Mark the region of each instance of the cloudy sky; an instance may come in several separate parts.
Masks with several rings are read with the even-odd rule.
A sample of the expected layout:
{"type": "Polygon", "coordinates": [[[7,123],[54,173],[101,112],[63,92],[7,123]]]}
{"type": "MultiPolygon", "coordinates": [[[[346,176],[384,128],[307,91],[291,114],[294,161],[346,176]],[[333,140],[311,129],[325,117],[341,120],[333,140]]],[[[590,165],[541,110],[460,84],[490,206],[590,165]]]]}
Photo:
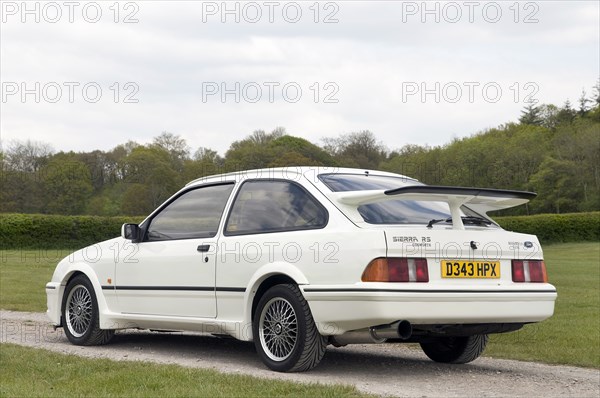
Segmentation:
{"type": "Polygon", "coordinates": [[[258,129],[269,131],[278,126],[318,144],[322,138],[369,129],[391,150],[407,144],[437,145],[516,119],[529,99],[560,105],[568,98],[574,105],[585,87],[589,96],[600,75],[600,10],[598,1],[471,1],[459,2],[363,1],[301,2],[269,1],[248,2],[152,1],[41,2],[1,1],[0,54],[0,78],[2,83],[0,123],[2,145],[28,139],[50,143],[56,150],[108,150],[131,139],[144,144],[165,130],[183,136],[192,148],[208,147],[224,153],[231,143],[258,129]]]}

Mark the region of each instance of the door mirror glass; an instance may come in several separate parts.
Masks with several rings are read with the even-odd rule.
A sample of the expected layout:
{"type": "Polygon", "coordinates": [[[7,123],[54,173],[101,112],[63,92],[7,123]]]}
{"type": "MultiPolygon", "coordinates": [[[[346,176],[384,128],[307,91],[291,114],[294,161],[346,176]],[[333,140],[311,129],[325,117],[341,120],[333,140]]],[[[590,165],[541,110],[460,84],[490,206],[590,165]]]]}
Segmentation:
{"type": "Polygon", "coordinates": [[[127,223],[122,225],[121,232],[121,237],[125,239],[132,240],[134,244],[135,243],[139,242],[140,230],[139,224],[135,224],[127,223]]]}

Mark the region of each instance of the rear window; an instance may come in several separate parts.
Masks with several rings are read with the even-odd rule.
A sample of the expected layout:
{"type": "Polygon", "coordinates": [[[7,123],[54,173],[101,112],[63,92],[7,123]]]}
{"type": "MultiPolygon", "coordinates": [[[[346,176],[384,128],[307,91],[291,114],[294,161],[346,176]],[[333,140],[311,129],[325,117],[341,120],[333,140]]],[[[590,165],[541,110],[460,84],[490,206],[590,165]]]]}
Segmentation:
{"type": "MultiPolygon", "coordinates": [[[[393,200],[358,206],[358,210],[365,222],[373,224],[427,224],[430,220],[451,218],[448,204],[443,202],[393,200]]],[[[372,190],[384,190],[424,184],[409,178],[361,174],[323,174],[318,177],[332,192],[372,190]]],[[[463,215],[478,216],[475,212],[464,206],[461,208],[463,215]]]]}

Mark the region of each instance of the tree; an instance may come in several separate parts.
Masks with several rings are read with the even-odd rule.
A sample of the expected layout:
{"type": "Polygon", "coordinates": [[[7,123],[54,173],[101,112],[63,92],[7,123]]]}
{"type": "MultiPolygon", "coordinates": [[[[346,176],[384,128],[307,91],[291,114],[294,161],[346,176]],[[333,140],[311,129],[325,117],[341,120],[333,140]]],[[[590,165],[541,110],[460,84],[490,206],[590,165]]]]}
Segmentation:
{"type": "Polygon", "coordinates": [[[105,152],[98,150],[90,152],[77,154],[77,158],[84,163],[88,167],[90,174],[93,188],[96,193],[100,192],[110,180],[110,169],[109,160],[105,152]]]}
{"type": "Polygon", "coordinates": [[[133,141],[127,141],[129,142],[117,146],[110,151],[106,153],[106,166],[109,182],[112,184],[124,181],[127,175],[126,158],[132,153],[134,149],[140,146],[139,144],[133,141]]]}
{"type": "Polygon", "coordinates": [[[128,185],[127,189],[124,194],[121,205],[121,213],[125,215],[129,215],[133,216],[136,215],[140,216],[149,214],[155,207],[153,204],[149,187],[144,184],[136,183],[128,185]]]}
{"type": "Polygon", "coordinates": [[[263,130],[256,130],[249,136],[242,140],[233,142],[225,155],[225,170],[230,171],[264,168],[274,159],[274,155],[268,144],[272,141],[282,136],[283,130],[279,128],[268,134],[263,130]]]}
{"type": "Polygon", "coordinates": [[[531,203],[532,208],[540,212],[546,212],[563,213],[577,210],[577,197],[580,196],[576,181],[578,170],[576,163],[568,160],[558,160],[548,156],[541,165],[538,172],[531,179],[531,184],[534,189],[538,193],[538,197],[531,203]]]}
{"type": "Polygon", "coordinates": [[[124,182],[129,185],[123,197],[122,208],[125,213],[133,215],[146,214],[153,210],[175,192],[184,182],[180,180],[180,176],[172,167],[170,153],[164,149],[157,146],[140,146],[133,149],[126,159],[127,176],[124,182]],[[143,196],[135,196],[141,194],[143,191],[143,196]]]}
{"type": "Polygon", "coordinates": [[[581,95],[579,99],[579,107],[578,114],[581,116],[585,116],[589,109],[588,103],[592,102],[591,100],[587,98],[587,95],[584,88],[582,91],[581,95]]]}
{"type": "MultiPolygon", "coordinates": [[[[427,184],[473,186],[528,190],[539,190],[539,197],[530,205],[531,212],[600,211],[600,79],[589,100],[583,91],[575,108],[568,99],[563,106],[527,104],[519,119],[520,123],[509,123],[435,147],[408,144],[391,152],[370,131],[366,130],[324,139],[321,147],[302,138],[287,135],[284,128],[279,127],[270,132],[256,130],[241,140],[233,142],[223,158],[211,148],[200,147],[190,157],[190,150],[183,137],[164,131],[147,146],[130,141],[106,151],[55,154],[50,144],[32,141],[14,141],[0,149],[0,212],[53,212],[66,214],[129,215],[148,214],[186,182],[201,177],[231,171],[267,167],[306,166],[347,166],[368,169],[383,169],[416,178],[427,184]]],[[[508,210],[506,214],[524,213],[524,206],[508,210]]]]}
{"type": "Polygon", "coordinates": [[[428,146],[422,146],[411,144],[407,144],[401,148],[390,153],[387,159],[381,163],[379,167],[384,170],[408,176],[430,184],[440,184],[440,173],[435,171],[439,169],[439,163],[436,159],[441,148],[438,147],[432,148],[428,146]]]}
{"type": "Polygon", "coordinates": [[[275,167],[274,164],[281,166],[300,166],[307,165],[334,166],[337,164],[331,155],[321,148],[305,139],[289,135],[285,135],[270,141],[269,146],[273,153],[275,158],[268,167],[275,167]],[[286,158],[287,154],[297,154],[292,157],[286,158]]]}
{"type": "Polygon", "coordinates": [[[50,213],[57,214],[76,215],[83,214],[93,190],[89,171],[84,163],[76,159],[75,153],[59,153],[52,158],[44,168],[43,173],[43,180],[47,201],[45,210],[50,213]]]}
{"type": "Polygon", "coordinates": [[[540,106],[541,127],[542,126],[549,129],[555,129],[561,121],[559,117],[560,109],[556,106],[552,104],[545,104],[540,106]]]}
{"type": "Polygon", "coordinates": [[[10,142],[8,147],[2,156],[2,174],[0,184],[0,211],[7,212],[42,212],[45,205],[42,183],[42,170],[48,162],[53,152],[52,146],[45,143],[28,140],[24,142],[16,141],[10,142]]]}
{"type": "Polygon", "coordinates": [[[596,107],[600,106],[600,79],[599,79],[594,87],[593,86],[594,91],[593,98],[593,102],[594,102],[596,107]]]}
{"type": "Polygon", "coordinates": [[[387,150],[383,144],[378,142],[374,134],[367,130],[361,131],[339,136],[338,138],[326,138],[323,140],[324,144],[324,149],[331,154],[336,161],[342,166],[347,167],[354,167],[370,169],[377,169],[380,163],[386,159],[387,155],[387,150]]]}
{"type": "Polygon", "coordinates": [[[153,145],[166,151],[169,155],[170,161],[173,168],[178,171],[182,171],[184,161],[188,158],[190,150],[185,140],[178,135],[164,131],[161,134],[153,139],[153,145]]]}
{"type": "Polygon", "coordinates": [[[556,116],[557,122],[558,124],[565,123],[572,123],[575,118],[577,114],[575,110],[573,109],[569,100],[567,100],[564,104],[562,108],[561,108],[556,116]]]}
{"type": "Polygon", "coordinates": [[[557,131],[552,143],[552,156],[558,160],[572,163],[576,169],[572,176],[572,180],[574,184],[573,191],[577,200],[577,211],[587,211],[600,209],[600,132],[599,125],[588,119],[578,119],[572,126],[564,126],[557,131]]]}
{"type": "Polygon", "coordinates": [[[263,130],[257,130],[252,133],[247,139],[251,142],[257,145],[265,145],[272,141],[285,135],[286,134],[285,129],[281,127],[276,127],[272,132],[268,134],[263,130]]]}
{"type": "Polygon", "coordinates": [[[319,162],[304,156],[300,153],[293,151],[283,153],[278,157],[269,163],[267,167],[279,167],[302,166],[322,166],[319,162]]]}
{"type": "Polygon", "coordinates": [[[34,173],[40,170],[47,162],[54,151],[50,144],[30,140],[24,141],[26,142],[12,141],[9,145],[9,147],[5,154],[4,158],[7,168],[15,171],[30,172],[34,173]]]}
{"type": "Polygon", "coordinates": [[[542,124],[541,109],[532,102],[531,102],[521,111],[521,115],[519,121],[521,124],[540,125],[542,124]]]}
{"type": "Polygon", "coordinates": [[[224,159],[215,151],[209,148],[201,147],[194,154],[193,159],[186,159],[184,163],[184,168],[183,175],[186,181],[192,180],[209,175],[219,174],[224,164],[224,159]]]}
{"type": "Polygon", "coordinates": [[[223,164],[223,159],[216,151],[209,148],[203,147],[199,147],[194,154],[193,159],[199,161],[206,162],[210,162],[216,164],[223,164]]]}

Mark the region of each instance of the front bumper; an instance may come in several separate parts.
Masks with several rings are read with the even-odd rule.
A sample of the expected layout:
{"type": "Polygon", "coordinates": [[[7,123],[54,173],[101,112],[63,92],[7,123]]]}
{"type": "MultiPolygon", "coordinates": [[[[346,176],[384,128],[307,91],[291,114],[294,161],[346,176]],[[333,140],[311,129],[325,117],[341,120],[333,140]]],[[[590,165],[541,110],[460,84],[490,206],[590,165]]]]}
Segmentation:
{"type": "Polygon", "coordinates": [[[413,324],[428,325],[495,323],[524,323],[539,322],[552,316],[557,295],[555,288],[550,285],[524,290],[498,288],[481,290],[473,289],[394,289],[379,287],[332,287],[306,285],[301,287],[311,309],[313,317],[321,334],[326,335],[337,335],[350,331],[378,325],[388,324],[400,320],[407,320],[413,324]]]}
{"type": "Polygon", "coordinates": [[[54,282],[47,283],[45,288],[47,297],[47,315],[51,322],[55,326],[61,326],[61,304],[62,290],[63,288],[60,283],[54,282]]]}

